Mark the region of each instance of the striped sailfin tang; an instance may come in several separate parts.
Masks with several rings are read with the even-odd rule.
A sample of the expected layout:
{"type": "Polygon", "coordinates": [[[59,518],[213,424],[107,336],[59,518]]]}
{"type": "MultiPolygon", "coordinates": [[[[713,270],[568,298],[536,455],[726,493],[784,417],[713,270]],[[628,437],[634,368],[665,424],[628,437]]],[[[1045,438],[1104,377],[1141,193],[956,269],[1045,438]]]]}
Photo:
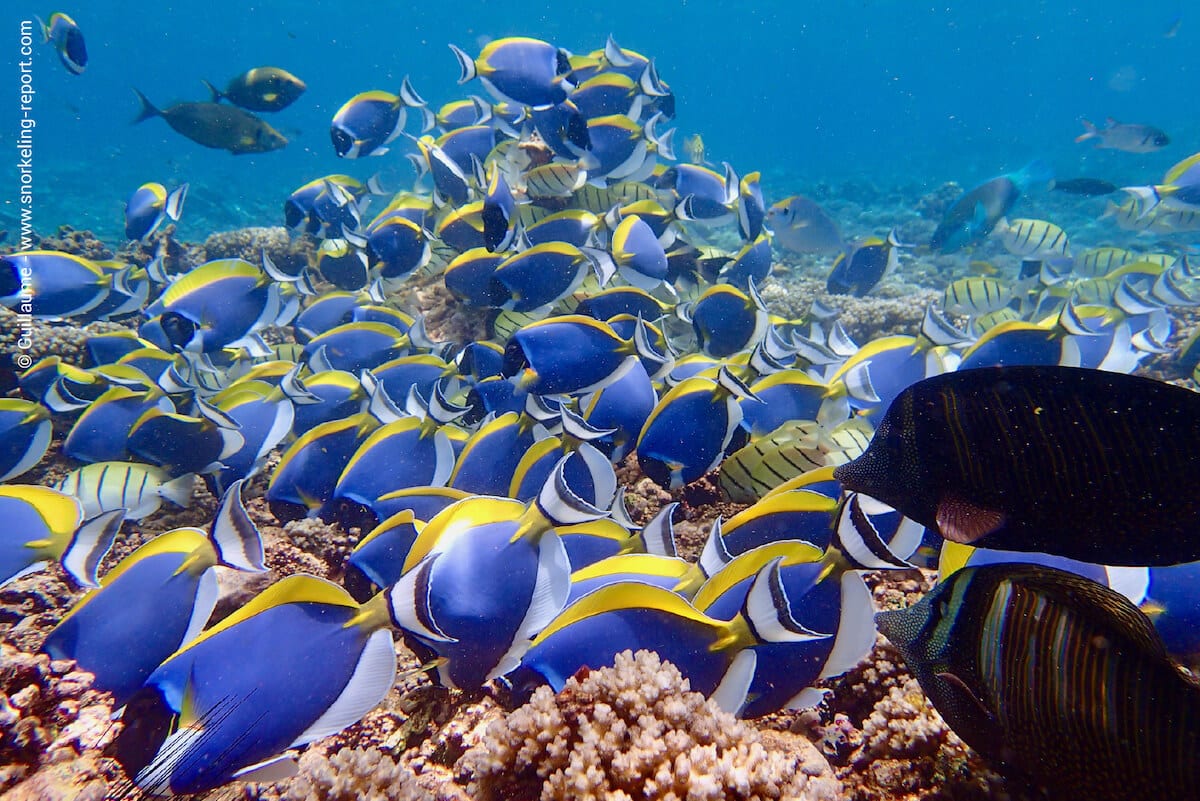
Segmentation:
{"type": "MultiPolygon", "coordinates": [[[[978,669],[984,697],[990,697],[1008,734],[1011,745],[1025,761],[1056,752],[1055,743],[1071,742],[1075,758],[1056,760],[1059,785],[1096,788],[1102,774],[1117,786],[1122,775],[1136,781],[1138,798],[1175,798],[1186,786],[1193,795],[1200,770],[1200,719],[1200,688],[1176,672],[1146,620],[1134,620],[1137,610],[1114,595],[1110,603],[1087,598],[1089,589],[1080,578],[1078,590],[1066,604],[1058,591],[1046,594],[1036,581],[997,580],[981,619],[978,640],[978,669]]],[[[1113,786],[1111,793],[1101,793],[1102,798],[1125,798],[1129,788],[1113,786]]],[[[1106,590],[1097,584],[1091,594],[1106,590]]]]}

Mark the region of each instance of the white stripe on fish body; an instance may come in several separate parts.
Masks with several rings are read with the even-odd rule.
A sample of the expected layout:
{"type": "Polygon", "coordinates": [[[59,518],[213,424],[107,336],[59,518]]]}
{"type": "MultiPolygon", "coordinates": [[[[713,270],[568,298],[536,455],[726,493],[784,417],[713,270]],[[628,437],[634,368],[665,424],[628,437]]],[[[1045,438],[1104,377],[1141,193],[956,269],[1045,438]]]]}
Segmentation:
{"type": "Polygon", "coordinates": [[[994,231],[1010,254],[1026,258],[1048,257],[1058,255],[1067,256],[1069,252],[1068,237],[1062,228],[1054,224],[1043,220],[1029,219],[1001,219],[997,224],[994,231]]]}

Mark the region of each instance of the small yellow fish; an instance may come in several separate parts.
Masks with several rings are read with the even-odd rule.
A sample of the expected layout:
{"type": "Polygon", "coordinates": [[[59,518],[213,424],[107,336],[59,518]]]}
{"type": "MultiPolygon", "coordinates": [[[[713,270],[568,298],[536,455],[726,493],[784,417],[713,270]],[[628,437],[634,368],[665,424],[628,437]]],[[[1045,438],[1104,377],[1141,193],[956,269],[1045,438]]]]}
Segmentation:
{"type": "Polygon", "coordinates": [[[968,269],[972,273],[984,276],[995,276],[1000,272],[999,268],[990,262],[979,260],[969,262],[968,269]]]}
{"type": "Polygon", "coordinates": [[[706,164],[705,158],[705,147],[701,134],[697,133],[687,137],[684,141],[684,150],[690,163],[701,165],[706,164]]]}

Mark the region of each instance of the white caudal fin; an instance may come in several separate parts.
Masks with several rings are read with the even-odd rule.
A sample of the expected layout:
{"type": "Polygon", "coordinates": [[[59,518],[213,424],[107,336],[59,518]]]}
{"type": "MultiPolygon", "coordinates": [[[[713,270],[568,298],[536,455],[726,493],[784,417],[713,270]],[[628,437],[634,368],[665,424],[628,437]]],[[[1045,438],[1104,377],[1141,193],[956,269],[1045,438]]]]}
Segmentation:
{"type": "Polygon", "coordinates": [[[717,688],[713,692],[709,697],[723,711],[737,715],[745,705],[757,665],[757,656],[753,649],[746,648],[739,652],[730,665],[717,688]]]}
{"type": "Polygon", "coordinates": [[[231,484],[219,502],[209,535],[223,565],[249,572],[265,572],[264,550],[260,532],[248,514],[241,497],[241,491],[246,479],[239,479],[231,484]]]}
{"type": "Polygon", "coordinates": [[[864,510],[858,492],[848,494],[837,511],[834,528],[834,536],[830,547],[841,553],[854,569],[865,570],[890,569],[906,569],[914,566],[898,556],[881,538],[878,531],[864,510]]]}
{"type": "Polygon", "coordinates": [[[784,557],[776,557],[758,572],[745,599],[742,611],[758,640],[765,643],[802,642],[829,638],[829,634],[818,633],[807,628],[794,619],[786,592],[782,583],[780,567],[784,557]]]}
{"type": "Polygon", "coordinates": [[[61,558],[62,567],[82,587],[94,588],[99,586],[98,575],[99,563],[111,547],[124,519],[126,510],[122,508],[102,513],[82,523],[73,535],[61,558]]]}
{"type": "Polygon", "coordinates": [[[674,512],[679,505],[676,501],[662,507],[659,511],[642,529],[639,535],[646,553],[666,557],[677,557],[677,551],[672,519],[674,512]]]}
{"type": "Polygon", "coordinates": [[[292,742],[290,747],[297,747],[337,733],[360,720],[384,699],[395,681],[396,669],[396,656],[391,632],[385,629],[373,632],[368,638],[360,654],[353,673],[338,696],[325,712],[292,742]]]}
{"type": "Polygon", "coordinates": [[[874,621],[875,610],[871,593],[858,571],[848,571],[841,576],[841,611],[838,630],[833,649],[821,671],[820,678],[826,678],[839,675],[854,667],[868,656],[875,644],[876,632],[874,621]]]}

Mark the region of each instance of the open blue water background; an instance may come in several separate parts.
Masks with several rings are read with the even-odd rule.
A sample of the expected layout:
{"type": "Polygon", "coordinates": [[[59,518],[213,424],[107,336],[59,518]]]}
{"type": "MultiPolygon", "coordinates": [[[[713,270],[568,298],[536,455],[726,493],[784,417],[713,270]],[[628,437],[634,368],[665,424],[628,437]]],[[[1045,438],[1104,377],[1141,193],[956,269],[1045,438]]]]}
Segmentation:
{"type": "MultiPolygon", "coordinates": [[[[82,77],[68,74],[49,45],[36,48],[36,227],[47,234],[64,222],[118,240],[125,198],[143,181],[190,182],[192,189],[180,234],[199,240],[212,230],[281,223],[280,203],[293,188],[324,173],[346,172],[364,179],[377,172],[394,188],[412,181],[403,140],[386,156],[349,162],[336,158],[329,140],[328,121],[345,99],[369,88],[396,90],[406,74],[434,108],[483,87],[455,85],[459,70],[447,42],[475,53],[488,39],[520,34],[543,38],[576,53],[599,48],[611,32],[623,46],[651,56],[678,97],[677,144],[687,134],[702,133],[710,160],[731,162],[739,173],[760,169],[772,199],[808,189],[816,181],[935,187],[950,179],[969,184],[1019,167],[1035,155],[1048,159],[1062,177],[1086,175],[1122,183],[1151,181],[1171,164],[1200,148],[1195,89],[1200,73],[1200,11],[1174,0],[1012,3],[877,1],[728,3],[700,0],[633,2],[307,2],[209,0],[205,2],[87,2],[61,7],[7,4],[0,12],[0,52],[7,54],[8,80],[0,78],[0,118],[6,142],[17,137],[17,44],[19,20],[63,9],[74,17],[86,35],[91,62],[82,77]],[[292,140],[284,151],[244,157],[202,148],[175,133],[161,119],[130,126],[139,106],[130,88],[136,85],[161,107],[177,100],[207,100],[202,77],[218,84],[258,64],[282,66],[306,80],[309,90],[292,108],[265,117],[292,140]],[[1113,153],[1074,143],[1083,116],[1099,121],[1108,116],[1156,125],[1171,134],[1172,146],[1152,155],[1113,153]],[[1176,36],[1164,36],[1183,11],[1176,36]]],[[[5,167],[9,190],[0,189],[0,227],[10,227],[17,194],[15,167],[5,167]]]]}

